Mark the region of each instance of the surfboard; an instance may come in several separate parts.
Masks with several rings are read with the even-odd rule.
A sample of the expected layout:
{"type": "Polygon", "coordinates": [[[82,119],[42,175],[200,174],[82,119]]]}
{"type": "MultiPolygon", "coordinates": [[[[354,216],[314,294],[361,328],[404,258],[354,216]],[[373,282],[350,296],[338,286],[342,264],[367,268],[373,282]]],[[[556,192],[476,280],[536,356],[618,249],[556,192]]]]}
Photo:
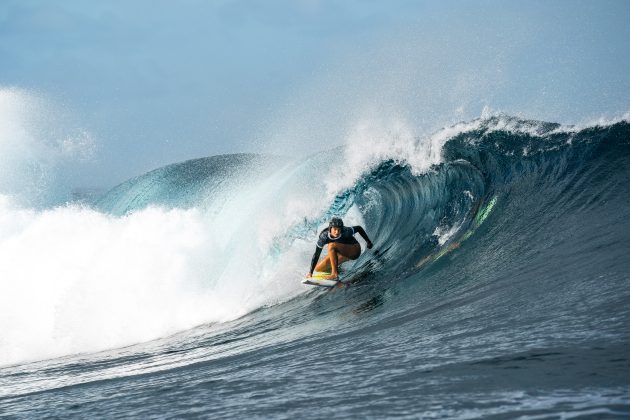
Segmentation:
{"type": "Polygon", "coordinates": [[[324,287],[333,287],[339,283],[339,280],[330,280],[323,278],[331,274],[329,273],[314,273],[312,277],[302,280],[302,284],[317,286],[324,287]]]}

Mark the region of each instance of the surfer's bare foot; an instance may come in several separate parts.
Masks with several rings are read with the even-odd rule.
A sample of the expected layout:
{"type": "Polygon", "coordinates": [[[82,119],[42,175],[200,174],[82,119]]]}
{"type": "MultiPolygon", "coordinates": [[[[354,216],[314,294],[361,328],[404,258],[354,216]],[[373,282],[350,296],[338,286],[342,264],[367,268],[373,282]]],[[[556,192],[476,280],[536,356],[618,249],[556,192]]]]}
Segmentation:
{"type": "Polygon", "coordinates": [[[336,273],[331,273],[331,274],[325,277],[323,277],[327,280],[338,280],[338,274],[336,273]]]}

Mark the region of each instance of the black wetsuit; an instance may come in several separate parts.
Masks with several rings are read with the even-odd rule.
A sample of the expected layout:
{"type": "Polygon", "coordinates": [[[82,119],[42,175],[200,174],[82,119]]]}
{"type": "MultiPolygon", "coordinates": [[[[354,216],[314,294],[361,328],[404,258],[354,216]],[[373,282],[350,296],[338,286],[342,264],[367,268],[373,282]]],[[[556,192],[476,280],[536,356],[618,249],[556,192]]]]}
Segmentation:
{"type": "Polygon", "coordinates": [[[312,275],[314,269],[319,259],[322,250],[325,245],[331,242],[337,242],[343,244],[360,244],[354,237],[354,233],[359,233],[369,245],[370,241],[364,229],[360,226],[354,226],[352,227],[341,227],[341,234],[337,237],[331,237],[330,232],[330,228],[326,228],[320,232],[316,249],[311,262],[310,274],[312,275]]]}

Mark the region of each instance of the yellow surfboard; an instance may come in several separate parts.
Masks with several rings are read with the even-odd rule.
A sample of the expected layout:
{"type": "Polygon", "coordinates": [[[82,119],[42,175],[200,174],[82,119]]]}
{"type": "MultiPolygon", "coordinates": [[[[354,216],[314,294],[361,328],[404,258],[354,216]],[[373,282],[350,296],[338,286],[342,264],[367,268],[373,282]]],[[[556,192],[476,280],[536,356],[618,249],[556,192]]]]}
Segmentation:
{"type": "Polygon", "coordinates": [[[302,280],[303,285],[304,284],[317,286],[324,287],[333,287],[339,283],[339,279],[335,280],[324,279],[331,274],[323,272],[325,273],[314,272],[312,277],[302,280]]]}

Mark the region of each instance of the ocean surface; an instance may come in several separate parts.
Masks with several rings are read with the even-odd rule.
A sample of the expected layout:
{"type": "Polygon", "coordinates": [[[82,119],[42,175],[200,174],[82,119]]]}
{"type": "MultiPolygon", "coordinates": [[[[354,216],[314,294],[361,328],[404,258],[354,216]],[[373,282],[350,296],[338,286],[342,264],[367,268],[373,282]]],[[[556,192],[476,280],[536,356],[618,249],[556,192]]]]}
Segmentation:
{"type": "Polygon", "coordinates": [[[577,127],[496,115],[445,128],[424,139],[405,135],[404,130],[380,142],[359,136],[341,147],[300,159],[252,154],[221,155],[172,164],[129,180],[96,198],[36,209],[0,195],[0,418],[176,418],[195,416],[210,418],[609,418],[630,417],[630,124],[626,119],[577,127]],[[344,286],[328,290],[302,285],[319,232],[333,215],[342,217],[347,225],[363,225],[375,244],[357,260],[343,265],[344,286]]]}

